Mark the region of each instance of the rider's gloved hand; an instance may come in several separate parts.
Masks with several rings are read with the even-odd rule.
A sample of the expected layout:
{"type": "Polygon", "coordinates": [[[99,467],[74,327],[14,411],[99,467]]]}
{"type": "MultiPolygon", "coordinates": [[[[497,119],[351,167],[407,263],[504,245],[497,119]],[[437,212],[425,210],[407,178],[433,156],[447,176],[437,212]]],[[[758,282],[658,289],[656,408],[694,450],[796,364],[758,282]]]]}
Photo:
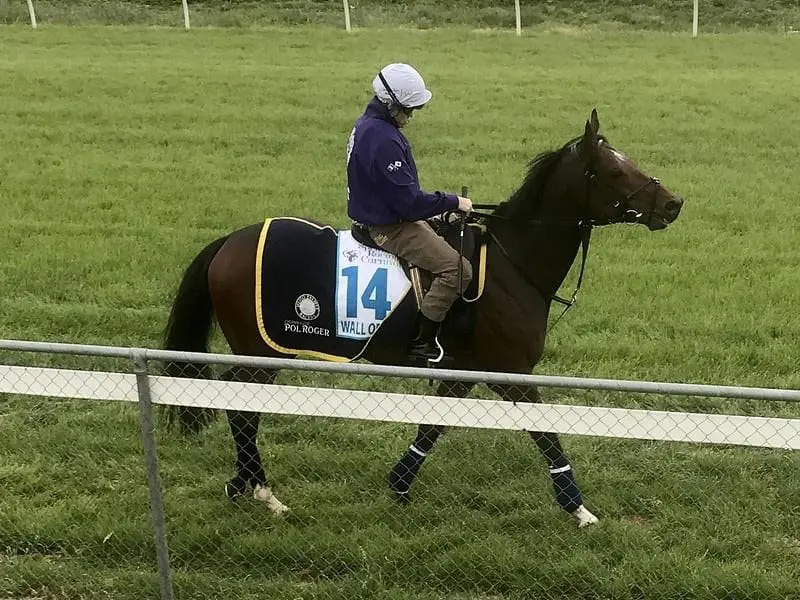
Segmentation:
{"type": "Polygon", "coordinates": [[[471,199],[459,196],[458,197],[458,209],[463,212],[467,213],[472,212],[473,208],[471,199]]]}

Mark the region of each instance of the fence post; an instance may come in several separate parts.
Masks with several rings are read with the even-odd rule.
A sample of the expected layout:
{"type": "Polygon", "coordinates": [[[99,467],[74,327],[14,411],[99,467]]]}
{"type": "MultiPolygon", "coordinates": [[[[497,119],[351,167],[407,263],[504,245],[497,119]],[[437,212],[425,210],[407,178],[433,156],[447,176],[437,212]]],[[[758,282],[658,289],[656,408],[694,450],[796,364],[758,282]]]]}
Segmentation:
{"type": "Polygon", "coordinates": [[[153,420],[152,401],[147,370],[147,362],[144,352],[140,350],[133,350],[131,354],[136,378],[140,421],[150,496],[151,516],[157,556],[161,596],[161,600],[173,600],[173,594],[166,533],[165,519],[154,432],[153,420]]]}
{"type": "Polygon", "coordinates": [[[349,0],[343,0],[343,4],[345,20],[345,27],[347,32],[351,32],[351,25],[349,7],[349,0]]]}
{"type": "Polygon", "coordinates": [[[190,29],[190,21],[188,4],[187,0],[182,0],[182,9],[184,20],[184,24],[186,30],[190,29]]]}
{"type": "Polygon", "coordinates": [[[516,35],[521,37],[521,17],[520,0],[515,0],[515,9],[516,31],[516,35]]]}
{"type": "Polygon", "coordinates": [[[693,37],[697,37],[698,33],[699,8],[699,0],[694,0],[693,7],[693,37]]]}
{"type": "Polygon", "coordinates": [[[29,13],[32,28],[35,29],[37,28],[37,23],[34,6],[32,0],[27,0],[27,5],[29,13]]]}

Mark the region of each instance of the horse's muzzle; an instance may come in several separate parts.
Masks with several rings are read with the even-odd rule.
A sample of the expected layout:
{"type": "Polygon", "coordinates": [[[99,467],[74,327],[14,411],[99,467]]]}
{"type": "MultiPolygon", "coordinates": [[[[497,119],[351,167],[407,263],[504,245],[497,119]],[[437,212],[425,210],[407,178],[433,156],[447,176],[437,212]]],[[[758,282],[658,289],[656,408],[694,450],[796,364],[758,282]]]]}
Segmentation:
{"type": "Polygon", "coordinates": [[[681,211],[684,201],[682,197],[676,196],[671,200],[666,203],[664,208],[665,214],[665,219],[670,223],[674,221],[679,215],[681,211]]]}
{"type": "Polygon", "coordinates": [[[675,196],[666,202],[662,210],[652,212],[647,222],[648,229],[652,231],[660,230],[665,228],[677,219],[681,211],[684,201],[680,196],[675,196]]]}

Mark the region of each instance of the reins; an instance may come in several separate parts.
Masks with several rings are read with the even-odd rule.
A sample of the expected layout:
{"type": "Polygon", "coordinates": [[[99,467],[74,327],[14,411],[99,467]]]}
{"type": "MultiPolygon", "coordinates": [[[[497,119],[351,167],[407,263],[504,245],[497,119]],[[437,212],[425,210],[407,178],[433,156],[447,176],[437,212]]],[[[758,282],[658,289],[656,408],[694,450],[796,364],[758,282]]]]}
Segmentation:
{"type": "MultiPolygon", "coordinates": [[[[581,264],[576,286],[570,298],[566,299],[554,293],[549,294],[542,290],[540,286],[528,276],[522,266],[517,264],[493,232],[489,229],[489,235],[502,253],[523,277],[527,281],[543,295],[551,300],[563,305],[564,309],[548,329],[548,333],[575,303],[583,281],[593,226],[609,225],[613,222],[628,223],[636,223],[644,213],[628,208],[628,201],[652,185],[658,188],[660,181],[656,178],[650,177],[645,183],[626,195],[624,199],[615,203],[614,208],[621,208],[623,211],[618,220],[612,219],[605,221],[590,219],[574,221],[528,219],[520,220],[516,218],[480,211],[497,209],[499,205],[489,204],[473,204],[473,210],[469,215],[482,219],[506,220],[520,226],[561,226],[576,227],[580,230],[581,240],[581,264]]],[[[584,174],[588,184],[586,189],[587,203],[591,188],[597,179],[596,174],[591,169],[587,169],[584,174]]],[[[462,240],[467,217],[463,212],[460,218],[461,236],[462,240]]],[[[466,197],[466,188],[462,189],[466,197]]]]}
{"type": "Polygon", "coordinates": [[[469,216],[474,216],[482,218],[513,221],[530,225],[550,225],[575,226],[578,222],[574,220],[564,220],[566,221],[554,220],[526,219],[520,221],[519,219],[493,213],[480,212],[483,210],[497,209],[500,205],[492,204],[473,204],[473,209],[478,209],[470,211],[469,216]]]}
{"type": "MultiPolygon", "coordinates": [[[[514,221],[521,226],[559,225],[579,228],[581,233],[581,265],[576,286],[569,299],[565,299],[554,293],[550,294],[543,291],[540,286],[527,275],[524,270],[512,257],[493,232],[489,229],[489,235],[500,251],[522,276],[527,281],[543,295],[556,302],[564,305],[564,309],[548,329],[548,333],[575,303],[583,281],[593,225],[592,221],[565,221],[530,219],[520,221],[511,217],[489,213],[479,211],[495,209],[500,205],[486,204],[473,204],[473,210],[469,212],[469,217],[477,217],[483,219],[492,219],[514,221]]],[[[463,212],[460,217],[460,234],[463,241],[463,234],[467,219],[463,212]]],[[[459,272],[459,282],[461,277],[459,272]]]]}

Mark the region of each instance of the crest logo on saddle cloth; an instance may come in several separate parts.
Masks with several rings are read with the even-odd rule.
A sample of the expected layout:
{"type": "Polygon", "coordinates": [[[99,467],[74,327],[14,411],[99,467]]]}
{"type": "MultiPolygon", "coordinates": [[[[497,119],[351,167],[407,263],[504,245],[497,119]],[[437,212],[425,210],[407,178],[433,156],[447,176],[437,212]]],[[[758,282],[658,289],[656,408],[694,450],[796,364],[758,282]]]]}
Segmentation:
{"type": "Polygon", "coordinates": [[[295,311],[298,317],[304,320],[310,321],[316,319],[320,313],[320,306],[317,300],[313,295],[307,294],[303,294],[298,297],[295,303],[295,311]]]}
{"type": "Polygon", "coordinates": [[[411,283],[405,273],[399,259],[390,253],[366,246],[355,240],[348,229],[338,233],[338,256],[336,278],[336,305],[335,309],[336,335],[343,338],[358,340],[367,340],[375,333],[380,325],[403,300],[411,288],[411,283]]]}

